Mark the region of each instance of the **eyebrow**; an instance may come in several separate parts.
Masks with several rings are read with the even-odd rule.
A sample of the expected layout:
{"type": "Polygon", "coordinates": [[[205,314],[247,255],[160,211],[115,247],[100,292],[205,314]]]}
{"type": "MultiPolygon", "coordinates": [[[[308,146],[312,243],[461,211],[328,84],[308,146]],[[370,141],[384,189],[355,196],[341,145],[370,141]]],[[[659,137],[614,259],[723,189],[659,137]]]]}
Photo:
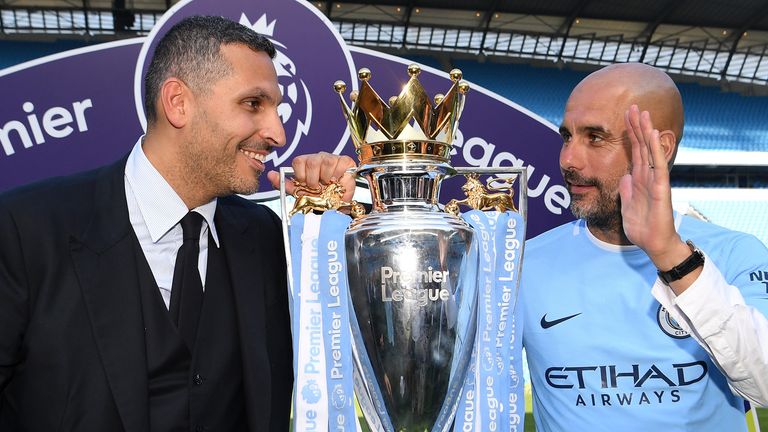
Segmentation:
{"type": "Polygon", "coordinates": [[[280,97],[275,100],[270,93],[261,87],[257,87],[248,90],[245,94],[251,95],[248,97],[253,97],[257,98],[262,99],[275,104],[275,105],[279,105],[283,99],[282,94],[280,94],[280,97]]]}
{"type": "Polygon", "coordinates": [[[602,126],[594,125],[589,125],[587,126],[586,126],[579,128],[585,132],[590,133],[610,134],[612,132],[606,128],[602,126]]]}
{"type": "MultiPolygon", "coordinates": [[[[607,134],[611,134],[610,130],[602,126],[598,125],[588,125],[586,126],[582,126],[577,128],[577,132],[584,133],[594,133],[607,134]]],[[[559,132],[562,136],[565,133],[572,133],[567,126],[561,125],[559,128],[559,132]]]]}

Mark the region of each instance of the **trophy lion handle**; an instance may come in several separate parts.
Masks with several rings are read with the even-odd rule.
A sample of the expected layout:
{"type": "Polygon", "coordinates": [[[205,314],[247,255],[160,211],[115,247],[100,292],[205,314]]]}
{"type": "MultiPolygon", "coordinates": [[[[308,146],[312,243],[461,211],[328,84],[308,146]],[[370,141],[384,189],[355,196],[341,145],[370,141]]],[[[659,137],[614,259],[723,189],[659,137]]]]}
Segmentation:
{"type": "Polygon", "coordinates": [[[339,182],[333,182],[320,188],[312,188],[301,182],[295,182],[295,189],[291,195],[295,198],[294,206],[288,214],[289,218],[298,213],[306,214],[312,211],[325,212],[323,211],[346,209],[355,219],[365,214],[365,210],[363,206],[355,201],[347,202],[341,199],[346,190],[339,182]]]}
{"type": "Polygon", "coordinates": [[[479,173],[469,172],[463,174],[467,180],[461,188],[467,198],[460,200],[452,199],[445,207],[445,211],[454,215],[458,215],[459,211],[459,205],[463,205],[478,210],[489,210],[493,209],[500,212],[508,211],[519,212],[514,201],[514,190],[512,186],[516,178],[508,178],[494,177],[487,180],[488,190],[479,179],[479,173]],[[495,183],[503,183],[505,186],[491,186],[495,183]],[[490,193],[488,189],[495,192],[490,193]]]}

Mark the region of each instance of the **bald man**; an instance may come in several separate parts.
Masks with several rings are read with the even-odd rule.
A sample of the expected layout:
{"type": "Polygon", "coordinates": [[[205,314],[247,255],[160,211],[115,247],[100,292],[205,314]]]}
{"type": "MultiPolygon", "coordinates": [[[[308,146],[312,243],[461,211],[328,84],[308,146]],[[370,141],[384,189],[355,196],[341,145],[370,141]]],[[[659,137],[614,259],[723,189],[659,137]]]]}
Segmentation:
{"type": "Polygon", "coordinates": [[[768,404],[768,295],[759,275],[768,270],[768,249],[756,238],[678,214],[672,210],[669,175],[683,131],[683,109],[680,95],[673,81],[662,71],[643,64],[610,65],[590,75],[577,85],[568,99],[560,132],[563,139],[559,162],[571,199],[570,210],[579,219],[542,234],[526,244],[520,302],[524,325],[523,336],[532,378],[536,426],[539,431],[745,431],[744,400],[760,405],[768,404]]]}

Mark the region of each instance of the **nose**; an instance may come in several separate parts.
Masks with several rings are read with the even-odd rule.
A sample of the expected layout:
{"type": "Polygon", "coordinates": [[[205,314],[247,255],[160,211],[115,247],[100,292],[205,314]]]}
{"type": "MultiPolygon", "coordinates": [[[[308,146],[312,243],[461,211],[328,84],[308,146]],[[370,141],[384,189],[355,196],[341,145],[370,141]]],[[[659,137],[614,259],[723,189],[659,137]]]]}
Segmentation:
{"type": "Polygon", "coordinates": [[[559,162],[561,170],[565,171],[576,170],[580,170],[583,168],[584,160],[583,150],[574,137],[568,142],[564,143],[561,148],[559,162]]]}
{"type": "Polygon", "coordinates": [[[285,130],[276,106],[276,109],[272,110],[265,121],[260,131],[262,139],[270,141],[273,146],[281,147],[286,144],[285,130]]]}

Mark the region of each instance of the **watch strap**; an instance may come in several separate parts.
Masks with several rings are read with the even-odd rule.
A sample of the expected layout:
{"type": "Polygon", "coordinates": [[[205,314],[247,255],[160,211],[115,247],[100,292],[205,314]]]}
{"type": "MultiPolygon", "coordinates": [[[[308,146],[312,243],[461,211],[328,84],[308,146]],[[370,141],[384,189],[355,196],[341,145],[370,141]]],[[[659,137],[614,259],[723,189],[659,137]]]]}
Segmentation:
{"type": "Polygon", "coordinates": [[[696,269],[704,264],[704,255],[702,251],[696,247],[691,240],[687,240],[686,243],[692,251],[691,255],[678,265],[667,271],[657,270],[658,277],[667,285],[684,277],[696,269]]]}

